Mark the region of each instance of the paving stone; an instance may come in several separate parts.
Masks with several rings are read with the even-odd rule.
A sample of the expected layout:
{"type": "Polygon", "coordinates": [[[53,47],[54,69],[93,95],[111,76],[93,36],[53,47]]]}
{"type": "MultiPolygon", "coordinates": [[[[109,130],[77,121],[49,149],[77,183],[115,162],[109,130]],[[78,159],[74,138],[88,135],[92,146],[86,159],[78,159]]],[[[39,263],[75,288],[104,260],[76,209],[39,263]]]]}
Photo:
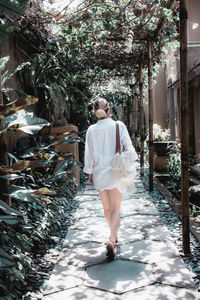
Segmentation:
{"type": "Polygon", "coordinates": [[[152,270],[150,265],[135,262],[115,260],[108,263],[96,265],[91,267],[88,267],[86,273],[86,278],[84,282],[85,285],[112,292],[121,294],[132,289],[135,289],[155,282],[155,279],[152,273],[152,270]]]}
{"type": "MultiPolygon", "coordinates": [[[[120,226],[122,227],[119,228],[118,237],[118,245],[120,245],[125,244],[144,239],[145,235],[145,233],[140,230],[132,228],[128,228],[120,226]]],[[[109,230],[108,227],[106,231],[98,230],[100,231],[92,231],[91,234],[91,241],[93,242],[97,242],[106,244],[109,238],[109,230]]]]}
{"type": "Polygon", "coordinates": [[[157,240],[169,240],[173,241],[173,239],[168,230],[166,226],[164,225],[159,225],[161,226],[156,226],[152,228],[146,228],[144,229],[145,233],[146,239],[157,240]]]}
{"type": "Polygon", "coordinates": [[[93,185],[89,184],[86,184],[84,188],[84,191],[93,190],[95,190],[93,185]]]}
{"type": "Polygon", "coordinates": [[[91,240],[92,235],[91,233],[87,231],[74,229],[70,229],[67,234],[63,243],[63,248],[65,248],[74,245],[83,243],[88,242],[91,240]]]}
{"type": "Polygon", "coordinates": [[[74,221],[74,225],[73,225],[69,228],[73,229],[77,229],[91,231],[100,230],[104,231],[107,227],[107,224],[105,218],[101,217],[101,218],[94,217],[90,217],[90,218],[83,219],[79,219],[74,221]]]}
{"type": "Polygon", "coordinates": [[[105,262],[107,261],[106,250],[106,246],[99,243],[95,243],[89,242],[90,243],[86,243],[79,245],[74,245],[73,247],[63,248],[60,254],[57,264],[64,267],[65,266],[72,265],[80,267],[84,267],[93,265],[105,262]]]}
{"type": "Polygon", "coordinates": [[[158,211],[155,206],[151,205],[147,207],[144,206],[144,207],[139,206],[138,208],[138,212],[139,214],[152,215],[159,215],[158,211]]]}
{"type": "Polygon", "coordinates": [[[99,199],[98,196],[94,195],[95,196],[87,195],[79,195],[75,197],[75,200],[81,203],[83,202],[94,201],[98,200],[99,199]]]}
{"type": "Polygon", "coordinates": [[[155,206],[152,203],[151,198],[149,196],[143,197],[140,195],[132,195],[132,197],[127,198],[123,198],[122,201],[122,206],[123,204],[128,206],[130,205],[134,205],[137,207],[135,208],[146,206],[146,207],[149,206],[155,206]]]}
{"type": "Polygon", "coordinates": [[[132,243],[120,246],[120,252],[119,257],[125,259],[133,260],[148,263],[154,263],[162,261],[179,256],[179,255],[178,251],[173,243],[169,241],[164,242],[160,241],[142,240],[143,241],[139,241],[132,243]]]}
{"type": "Polygon", "coordinates": [[[155,275],[158,281],[164,284],[167,284],[180,287],[197,289],[196,288],[194,282],[189,271],[180,257],[174,259],[170,259],[161,263],[155,264],[153,270],[154,268],[155,275]]]}
{"type": "Polygon", "coordinates": [[[135,229],[133,228],[120,227],[118,233],[118,243],[119,245],[126,244],[137,241],[142,240],[144,239],[145,235],[145,233],[140,230],[136,228],[135,229]]]}
{"type": "Polygon", "coordinates": [[[96,289],[82,286],[78,286],[80,287],[70,289],[60,292],[56,293],[43,297],[43,300],[69,300],[67,299],[74,300],[82,300],[80,299],[89,300],[103,300],[101,299],[110,300],[119,300],[120,298],[119,296],[114,294],[96,289]]]}
{"type": "Polygon", "coordinates": [[[144,193],[143,191],[141,195],[141,193],[137,193],[130,195],[124,195],[122,198],[122,202],[125,201],[126,201],[130,200],[139,204],[141,202],[145,201],[149,201],[149,204],[153,205],[152,204],[151,197],[149,196],[149,192],[148,194],[145,190],[144,193]]]}
{"type": "Polygon", "coordinates": [[[98,191],[95,189],[91,189],[89,190],[85,190],[83,194],[84,195],[99,195],[98,191]]]}
{"type": "Polygon", "coordinates": [[[85,270],[83,269],[77,268],[73,266],[62,266],[57,264],[54,268],[46,287],[44,294],[46,295],[70,288],[75,287],[82,284],[85,274],[85,270]]]}
{"type": "Polygon", "coordinates": [[[98,200],[96,200],[85,202],[81,202],[79,206],[79,209],[84,209],[93,210],[97,210],[102,208],[102,203],[99,198],[98,200]]]}
{"type": "Polygon", "coordinates": [[[145,287],[136,291],[135,290],[122,295],[122,300],[196,300],[200,299],[200,298],[198,293],[193,291],[194,290],[189,290],[182,288],[180,288],[158,284],[154,284],[145,287]]]}
{"type": "Polygon", "coordinates": [[[94,217],[104,217],[103,207],[102,207],[100,208],[99,208],[95,210],[89,210],[86,208],[79,208],[76,212],[74,216],[74,220],[84,218],[90,218],[91,216],[94,217]]]}
{"type": "Polygon", "coordinates": [[[155,206],[151,205],[147,206],[140,204],[139,205],[136,203],[131,203],[130,205],[126,205],[126,201],[122,206],[121,211],[121,217],[126,217],[130,215],[136,214],[153,215],[158,215],[158,212],[155,206]]]}
{"type": "Polygon", "coordinates": [[[148,227],[157,225],[161,225],[162,223],[162,221],[159,216],[143,215],[132,215],[121,219],[121,224],[126,227],[139,228],[144,228],[148,226],[148,227]]]}

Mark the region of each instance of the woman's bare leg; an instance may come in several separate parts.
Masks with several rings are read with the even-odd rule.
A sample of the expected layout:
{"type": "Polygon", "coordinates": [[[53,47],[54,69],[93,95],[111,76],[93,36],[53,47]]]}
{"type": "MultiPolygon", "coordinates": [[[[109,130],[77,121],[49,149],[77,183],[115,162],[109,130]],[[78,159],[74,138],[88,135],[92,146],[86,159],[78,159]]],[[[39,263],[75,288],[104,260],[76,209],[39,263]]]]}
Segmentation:
{"type": "Polygon", "coordinates": [[[99,194],[102,201],[104,211],[104,215],[106,220],[110,230],[110,225],[111,211],[110,196],[109,198],[108,190],[103,190],[105,191],[99,191],[99,194]]]}
{"type": "Polygon", "coordinates": [[[109,190],[108,189],[108,194],[110,206],[110,229],[111,233],[110,235],[110,239],[115,243],[116,240],[120,222],[120,209],[122,197],[122,193],[116,188],[115,189],[109,190]]]}

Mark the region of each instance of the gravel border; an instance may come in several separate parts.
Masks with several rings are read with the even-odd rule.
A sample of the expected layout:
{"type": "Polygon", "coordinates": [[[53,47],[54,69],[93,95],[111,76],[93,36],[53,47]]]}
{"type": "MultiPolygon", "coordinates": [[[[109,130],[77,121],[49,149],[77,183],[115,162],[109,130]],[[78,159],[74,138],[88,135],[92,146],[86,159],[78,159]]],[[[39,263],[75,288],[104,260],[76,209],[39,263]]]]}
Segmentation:
{"type": "MultiPolygon", "coordinates": [[[[194,235],[190,232],[190,243],[191,253],[186,255],[183,254],[182,249],[182,223],[178,216],[168,202],[158,190],[154,182],[154,191],[149,193],[151,196],[153,202],[157,209],[159,213],[161,218],[167,227],[170,233],[173,238],[181,257],[187,266],[196,285],[199,293],[200,291],[200,244],[194,235]]],[[[142,177],[140,177],[143,183],[146,190],[148,191],[149,186],[148,181],[149,183],[148,172],[148,168],[145,168],[145,175],[142,177]]]]}

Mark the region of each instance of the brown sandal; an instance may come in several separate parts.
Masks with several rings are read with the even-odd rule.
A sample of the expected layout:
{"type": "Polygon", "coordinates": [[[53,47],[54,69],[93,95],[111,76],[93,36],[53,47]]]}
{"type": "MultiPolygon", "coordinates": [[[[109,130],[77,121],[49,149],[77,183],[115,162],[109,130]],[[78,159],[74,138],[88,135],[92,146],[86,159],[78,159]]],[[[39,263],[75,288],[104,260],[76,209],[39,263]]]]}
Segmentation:
{"type": "Polygon", "coordinates": [[[106,254],[110,259],[114,259],[115,255],[115,244],[111,239],[107,244],[106,248],[107,250],[107,254],[106,254]]]}

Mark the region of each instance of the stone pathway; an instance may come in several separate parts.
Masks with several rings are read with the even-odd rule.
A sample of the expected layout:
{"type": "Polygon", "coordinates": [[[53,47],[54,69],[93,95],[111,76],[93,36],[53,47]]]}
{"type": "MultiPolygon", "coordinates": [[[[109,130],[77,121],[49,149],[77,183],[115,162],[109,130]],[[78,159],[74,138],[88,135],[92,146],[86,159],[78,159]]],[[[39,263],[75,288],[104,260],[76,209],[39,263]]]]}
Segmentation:
{"type": "Polygon", "coordinates": [[[200,295],[197,290],[190,273],[186,266],[183,262],[175,245],[172,238],[152,202],[149,193],[145,190],[141,180],[137,177],[135,193],[133,195],[123,197],[121,215],[121,221],[119,233],[119,241],[116,247],[116,259],[112,261],[107,261],[105,245],[109,234],[103,214],[103,208],[97,193],[92,186],[86,186],[83,195],[76,197],[80,204],[75,215],[74,223],[70,228],[64,242],[63,247],[46,288],[44,293],[43,300],[64,300],[68,299],[73,300],[86,299],[96,300],[100,299],[143,300],[185,300],[200,299],[200,295]]]}

